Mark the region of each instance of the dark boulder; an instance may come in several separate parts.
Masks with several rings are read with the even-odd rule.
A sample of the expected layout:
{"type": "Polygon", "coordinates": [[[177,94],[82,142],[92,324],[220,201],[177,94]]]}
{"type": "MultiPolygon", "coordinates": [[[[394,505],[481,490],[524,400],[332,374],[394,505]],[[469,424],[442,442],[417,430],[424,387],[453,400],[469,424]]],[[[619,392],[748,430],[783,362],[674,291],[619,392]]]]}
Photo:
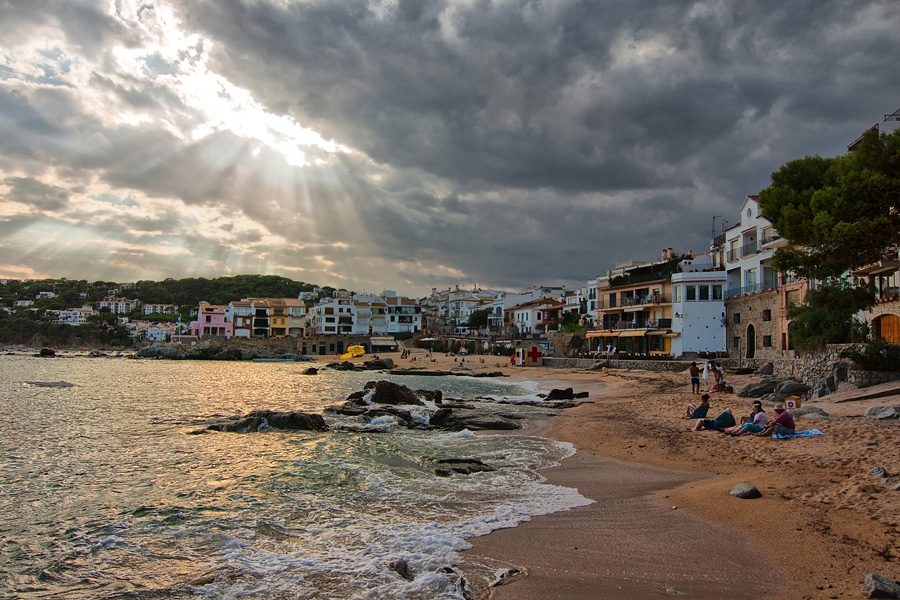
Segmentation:
{"type": "Polygon", "coordinates": [[[768,376],[774,374],[774,364],[770,362],[761,366],[757,369],[755,373],[762,376],[763,375],[768,376]]]}
{"type": "Polygon", "coordinates": [[[895,419],[900,417],[900,405],[887,405],[883,406],[872,406],[867,411],[865,417],[869,419],[880,419],[878,420],[895,419]]]}
{"type": "Polygon", "coordinates": [[[256,431],[265,426],[277,429],[320,431],[325,431],[329,429],[322,416],[314,413],[292,412],[283,412],[267,410],[251,411],[246,417],[234,422],[210,425],[208,429],[216,431],[244,433],[256,431]]]}
{"type": "Polygon", "coordinates": [[[467,429],[472,431],[481,430],[513,430],[521,428],[520,424],[513,420],[499,415],[490,414],[472,411],[453,411],[444,421],[440,428],[456,431],[460,431],[467,429]]]}
{"type": "Polygon", "coordinates": [[[568,388],[564,389],[553,389],[546,397],[547,400],[571,400],[575,398],[574,392],[572,388],[568,388]]]}
{"type": "Polygon", "coordinates": [[[779,402],[790,396],[803,396],[810,388],[805,384],[799,381],[793,379],[789,379],[783,381],[777,385],[773,392],[776,398],[776,402],[779,402]]]}
{"type": "Polygon", "coordinates": [[[442,391],[440,390],[416,390],[415,392],[417,396],[427,401],[429,401],[435,404],[441,404],[443,400],[442,391]]]}
{"type": "Polygon", "coordinates": [[[779,382],[778,380],[771,378],[766,378],[754,383],[750,383],[740,390],[737,394],[738,397],[747,398],[760,398],[766,395],[774,392],[779,382]]]}
{"type": "Polygon", "coordinates": [[[436,461],[438,465],[435,469],[435,474],[444,477],[448,477],[454,474],[460,474],[467,475],[479,472],[491,472],[497,470],[477,459],[461,459],[451,458],[449,459],[441,459],[436,461]]]}
{"type": "Polygon", "coordinates": [[[870,573],[865,578],[863,584],[869,598],[900,598],[900,584],[893,580],[878,574],[870,573]]]}
{"type": "Polygon", "coordinates": [[[383,404],[404,405],[422,405],[423,403],[410,388],[385,380],[377,382],[372,400],[373,403],[383,404]]]}
{"type": "Polygon", "coordinates": [[[452,413],[452,409],[443,407],[434,411],[430,416],[429,420],[429,424],[436,427],[445,427],[447,420],[452,413]]]}
{"type": "Polygon", "coordinates": [[[304,375],[314,375],[318,374],[318,369],[314,367],[310,367],[308,368],[301,373],[304,375]]]}
{"type": "Polygon", "coordinates": [[[761,492],[756,487],[749,483],[741,483],[734,486],[729,493],[734,497],[741,499],[754,499],[762,496],[761,492]]]}
{"type": "Polygon", "coordinates": [[[55,357],[56,353],[55,349],[47,348],[41,348],[39,352],[39,356],[44,357],[55,357]]]}
{"type": "Polygon", "coordinates": [[[363,364],[367,369],[374,370],[387,370],[392,369],[395,365],[394,361],[388,357],[384,359],[375,359],[363,362],[363,364]]]}

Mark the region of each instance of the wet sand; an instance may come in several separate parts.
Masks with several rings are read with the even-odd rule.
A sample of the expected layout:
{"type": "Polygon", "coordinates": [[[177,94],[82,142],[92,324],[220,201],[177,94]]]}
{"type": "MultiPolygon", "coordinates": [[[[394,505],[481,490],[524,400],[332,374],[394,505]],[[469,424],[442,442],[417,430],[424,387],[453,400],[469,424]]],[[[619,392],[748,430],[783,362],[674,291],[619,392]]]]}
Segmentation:
{"type": "MultiPolygon", "coordinates": [[[[544,390],[569,387],[590,393],[589,402],[543,422],[530,423],[523,432],[572,443],[579,452],[558,467],[543,472],[549,483],[575,488],[595,502],[589,506],[535,518],[512,529],[500,530],[473,540],[461,566],[470,578],[479,598],[501,600],[671,597],[680,593],[689,598],[797,598],[822,599],[866,597],[861,582],[870,571],[900,579],[900,531],[900,492],[893,489],[895,482],[867,474],[873,467],[882,466],[893,476],[900,474],[900,422],[863,419],[868,406],[900,404],[900,396],[858,400],[852,393],[825,397],[814,403],[832,415],[829,420],[797,419],[797,429],[819,429],[826,435],[785,440],[749,436],[736,438],[715,432],[689,432],[693,422],[678,418],[692,399],[687,372],[612,371],[606,376],[594,370],[511,367],[501,359],[469,357],[464,365],[441,355],[435,363],[412,363],[432,369],[499,370],[521,381],[537,381],[544,390]],[[499,562],[523,574],[505,585],[487,588],[499,573],[478,567],[499,562]],[[740,482],[751,482],[764,497],[745,501],[730,497],[729,490],[740,482]]],[[[712,394],[712,416],[730,406],[738,417],[749,412],[751,401],[732,394],[712,394]]],[[[729,374],[726,379],[737,391],[759,376],[729,374]]],[[[390,354],[402,367],[410,364],[390,354]]]]}

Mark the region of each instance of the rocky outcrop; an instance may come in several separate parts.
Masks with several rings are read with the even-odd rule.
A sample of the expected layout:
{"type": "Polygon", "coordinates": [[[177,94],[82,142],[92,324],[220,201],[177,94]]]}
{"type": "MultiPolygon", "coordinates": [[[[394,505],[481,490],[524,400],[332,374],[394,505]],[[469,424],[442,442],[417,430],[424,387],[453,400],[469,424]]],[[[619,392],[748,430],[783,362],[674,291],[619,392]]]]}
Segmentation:
{"type": "Polygon", "coordinates": [[[449,458],[435,461],[438,465],[435,469],[435,474],[442,477],[448,477],[454,474],[460,474],[467,475],[480,472],[491,472],[497,470],[477,459],[468,459],[449,458]]]}
{"type": "Polygon", "coordinates": [[[423,405],[422,401],[412,389],[389,381],[383,380],[376,383],[371,401],[378,404],[407,405],[423,405]]]}
{"type": "Polygon", "coordinates": [[[775,391],[776,386],[779,384],[779,380],[772,378],[766,378],[756,382],[750,383],[740,390],[737,394],[738,397],[747,398],[760,398],[775,391]]]}
{"type": "Polygon", "coordinates": [[[385,359],[376,359],[365,361],[364,360],[363,364],[367,369],[372,370],[388,370],[392,369],[395,365],[394,361],[389,358],[385,359]]]}
{"type": "Polygon", "coordinates": [[[314,413],[292,412],[282,412],[267,410],[253,411],[243,418],[231,422],[214,424],[207,427],[208,430],[215,431],[242,433],[254,432],[268,427],[276,429],[295,430],[325,431],[329,429],[322,416],[314,413]]]}
{"type": "Polygon", "coordinates": [[[874,406],[869,408],[865,416],[869,419],[887,420],[900,418],[900,405],[888,405],[884,406],[874,406]]]}

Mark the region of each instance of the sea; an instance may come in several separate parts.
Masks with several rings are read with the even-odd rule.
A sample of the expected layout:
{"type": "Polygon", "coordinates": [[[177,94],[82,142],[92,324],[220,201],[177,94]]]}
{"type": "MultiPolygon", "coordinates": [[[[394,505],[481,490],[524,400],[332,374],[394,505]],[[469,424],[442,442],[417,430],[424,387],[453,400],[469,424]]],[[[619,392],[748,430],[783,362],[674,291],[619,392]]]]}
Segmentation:
{"type": "MultiPolygon", "coordinates": [[[[502,412],[524,418],[544,413],[536,384],[511,383],[499,378],[401,376],[321,369],[317,375],[303,375],[308,363],[177,361],[71,355],[48,358],[12,352],[0,359],[0,598],[43,599],[119,598],[412,599],[472,599],[509,565],[481,564],[479,574],[466,571],[460,559],[469,539],[543,515],[591,503],[576,490],[547,484],[540,472],[574,454],[573,446],[532,435],[487,434],[403,428],[390,416],[369,422],[324,411],[374,379],[388,379],[415,389],[441,390],[444,396],[486,406],[504,402],[502,412]],[[257,409],[298,410],[322,414],[331,429],[326,432],[263,430],[250,433],[194,432],[257,409]],[[445,477],[435,474],[435,461],[442,458],[474,458],[494,467],[495,471],[445,477]]],[[[424,425],[433,406],[412,409],[424,425]]]]}

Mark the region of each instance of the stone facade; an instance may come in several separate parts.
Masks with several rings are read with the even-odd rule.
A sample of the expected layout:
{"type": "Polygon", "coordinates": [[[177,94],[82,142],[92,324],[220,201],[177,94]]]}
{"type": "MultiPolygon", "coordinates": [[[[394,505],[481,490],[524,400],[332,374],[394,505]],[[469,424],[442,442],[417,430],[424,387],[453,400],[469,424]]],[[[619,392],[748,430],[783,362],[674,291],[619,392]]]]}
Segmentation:
{"type": "Polygon", "coordinates": [[[780,347],[778,292],[773,289],[761,292],[730,298],[726,303],[726,332],[728,353],[730,357],[740,357],[744,359],[760,359],[769,361],[784,358],[785,354],[780,347]]]}

